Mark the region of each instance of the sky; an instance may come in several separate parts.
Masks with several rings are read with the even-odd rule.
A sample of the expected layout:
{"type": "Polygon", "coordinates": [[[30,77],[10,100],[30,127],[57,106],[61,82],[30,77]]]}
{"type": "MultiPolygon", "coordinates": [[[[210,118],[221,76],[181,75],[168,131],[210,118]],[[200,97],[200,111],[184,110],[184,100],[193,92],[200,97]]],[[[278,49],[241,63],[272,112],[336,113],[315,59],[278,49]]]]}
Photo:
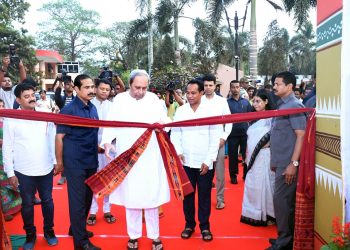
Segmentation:
{"type": "MultiPolygon", "coordinates": [[[[140,17],[140,13],[136,9],[135,0],[116,0],[112,1],[104,0],[80,0],[81,5],[86,9],[92,9],[100,13],[101,19],[100,18],[101,28],[108,27],[113,23],[119,21],[129,21],[134,20],[140,17]]],[[[280,11],[276,12],[272,6],[265,1],[259,0],[256,7],[257,15],[257,38],[259,48],[263,45],[263,41],[269,25],[274,19],[277,19],[280,27],[284,27],[288,30],[290,37],[295,34],[294,19],[284,12],[280,11]]],[[[30,0],[31,7],[25,17],[26,22],[24,26],[32,36],[38,31],[38,25],[41,21],[46,20],[47,16],[42,12],[38,11],[42,4],[50,1],[48,0],[30,0]]],[[[198,0],[197,2],[185,7],[183,15],[193,18],[199,17],[203,18],[207,17],[204,8],[203,0],[198,0]]],[[[194,37],[195,29],[193,28],[191,19],[184,18],[180,18],[179,23],[179,34],[194,42],[194,37]]],[[[236,10],[239,18],[243,18],[247,1],[239,0],[228,8],[228,14],[233,19],[236,10]]],[[[310,20],[313,24],[316,31],[316,11],[314,8],[310,13],[310,20]]],[[[248,6],[248,12],[244,30],[249,31],[250,8],[248,6]]],[[[274,2],[282,6],[281,0],[274,0],[274,2]]],[[[153,2],[153,9],[157,5],[155,0],[153,2]]],[[[224,19],[221,24],[225,25],[227,24],[224,19]]],[[[243,20],[240,20],[240,25],[242,25],[243,20]]]]}

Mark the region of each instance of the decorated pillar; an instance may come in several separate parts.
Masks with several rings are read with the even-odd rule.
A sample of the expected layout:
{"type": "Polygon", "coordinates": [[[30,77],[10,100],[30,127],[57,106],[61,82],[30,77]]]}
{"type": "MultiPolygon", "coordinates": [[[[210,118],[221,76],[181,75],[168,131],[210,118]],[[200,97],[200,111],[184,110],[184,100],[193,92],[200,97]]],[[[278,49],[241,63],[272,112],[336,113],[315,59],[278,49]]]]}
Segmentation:
{"type": "MultiPolygon", "coordinates": [[[[332,219],[337,216],[343,219],[345,214],[343,209],[345,204],[341,149],[342,141],[341,122],[343,118],[341,110],[346,100],[342,96],[342,63],[341,63],[343,39],[343,0],[318,0],[317,5],[317,66],[316,89],[317,87],[316,144],[316,187],[315,210],[315,249],[319,249],[320,246],[331,240],[332,230],[332,219]]],[[[350,97],[346,97],[348,102],[350,97]]]]}

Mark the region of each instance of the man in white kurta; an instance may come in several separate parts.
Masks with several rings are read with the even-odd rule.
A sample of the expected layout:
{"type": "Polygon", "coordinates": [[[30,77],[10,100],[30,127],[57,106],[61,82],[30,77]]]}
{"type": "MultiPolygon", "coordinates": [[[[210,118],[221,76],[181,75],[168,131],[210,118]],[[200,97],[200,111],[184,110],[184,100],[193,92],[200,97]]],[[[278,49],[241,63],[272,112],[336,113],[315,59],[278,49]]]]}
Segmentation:
{"type": "MultiPolygon", "coordinates": [[[[126,210],[127,231],[130,238],[128,245],[132,249],[137,247],[137,239],[142,236],[142,209],[145,209],[145,217],[147,233],[147,237],[153,240],[154,245],[159,244],[159,226],[158,207],[170,200],[169,188],[166,173],[155,133],[154,131],[147,147],[121,184],[110,194],[110,202],[116,204],[124,206],[126,210]]],[[[168,120],[167,116],[156,95],[147,91],[149,83],[149,77],[145,70],[133,70],[130,75],[130,91],[121,93],[116,96],[111,107],[107,120],[150,123],[164,123],[168,120]]],[[[131,147],[134,142],[144,133],[145,128],[107,128],[103,130],[101,145],[104,145],[107,157],[112,149],[111,142],[116,138],[116,154],[119,155],[131,147]]]]}
{"type": "MultiPolygon", "coordinates": [[[[98,79],[96,82],[96,96],[91,101],[95,106],[97,110],[99,119],[106,120],[107,116],[112,105],[112,102],[108,100],[112,86],[108,79],[98,79]]],[[[105,195],[103,198],[103,206],[104,220],[108,223],[115,223],[116,219],[111,213],[111,205],[109,201],[109,195],[105,195]]],[[[92,202],[90,210],[90,214],[87,220],[87,225],[95,225],[96,221],[96,215],[98,211],[98,205],[97,200],[95,196],[93,196],[92,202]]],[[[102,169],[109,163],[106,157],[102,148],[99,148],[98,155],[98,163],[99,161],[98,172],[102,169]]],[[[100,145],[102,137],[103,128],[99,128],[98,135],[98,142],[100,145]]]]}

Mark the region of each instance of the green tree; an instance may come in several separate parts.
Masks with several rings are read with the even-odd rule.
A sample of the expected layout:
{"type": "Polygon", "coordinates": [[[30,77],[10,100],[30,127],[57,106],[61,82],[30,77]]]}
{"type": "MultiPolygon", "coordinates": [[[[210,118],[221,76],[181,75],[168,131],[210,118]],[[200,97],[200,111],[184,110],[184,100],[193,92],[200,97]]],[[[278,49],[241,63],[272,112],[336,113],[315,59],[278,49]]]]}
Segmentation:
{"type": "Polygon", "coordinates": [[[84,9],[77,0],[57,0],[57,1],[44,4],[39,10],[45,12],[49,15],[48,21],[39,23],[40,31],[38,35],[38,43],[40,48],[57,50],[60,54],[64,55],[65,59],[72,61],[74,61],[95,51],[94,45],[94,41],[99,32],[97,28],[99,21],[99,15],[96,11],[84,9]]]}
{"type": "MultiPolygon", "coordinates": [[[[27,35],[27,31],[23,29],[16,30],[13,26],[13,22],[24,23],[24,16],[28,9],[30,5],[26,1],[22,0],[0,0],[0,55],[2,56],[8,54],[9,50],[9,44],[14,44],[17,48],[16,52],[23,62],[28,70],[28,74],[34,75],[34,66],[36,65],[37,61],[35,57],[35,52],[33,48],[35,43],[33,38],[27,35]]],[[[19,80],[17,69],[11,67],[9,71],[11,78],[15,81],[19,80]]]]}
{"type": "Polygon", "coordinates": [[[152,4],[152,0],[138,0],[138,7],[141,11],[141,15],[146,5],[147,7],[147,17],[148,35],[148,72],[150,76],[152,72],[153,62],[153,48],[153,23],[152,4]]]}
{"type": "Polygon", "coordinates": [[[293,16],[298,29],[302,27],[304,23],[308,21],[309,19],[309,11],[311,8],[315,8],[317,4],[317,0],[283,0],[284,7],[287,12],[289,13],[293,13],[293,16]]]}
{"type": "Polygon", "coordinates": [[[184,17],[180,15],[182,14],[185,6],[189,6],[189,5],[197,0],[160,0],[158,5],[156,9],[155,18],[157,22],[159,31],[162,34],[172,33],[170,32],[174,31],[175,60],[176,64],[180,66],[181,64],[180,38],[179,33],[178,24],[179,18],[184,17]]]}
{"type": "Polygon", "coordinates": [[[195,50],[194,59],[195,65],[199,72],[203,73],[207,73],[215,71],[218,63],[224,54],[225,40],[222,35],[221,30],[217,28],[217,26],[213,25],[209,22],[197,18],[194,23],[194,27],[196,28],[195,37],[195,50]]]}
{"type": "MultiPolygon", "coordinates": [[[[282,0],[285,10],[289,13],[293,13],[296,21],[296,25],[299,27],[308,20],[308,13],[311,8],[316,6],[316,0],[282,0]]],[[[250,57],[250,61],[249,69],[251,77],[254,79],[256,78],[257,70],[257,49],[256,26],[256,0],[248,0],[247,5],[250,4],[251,9],[250,30],[250,41],[249,45],[250,57]]],[[[221,21],[222,17],[222,13],[225,12],[227,22],[230,28],[230,19],[226,10],[226,6],[227,7],[237,0],[205,0],[206,9],[209,11],[209,14],[212,21],[217,24],[221,21]]],[[[282,10],[282,8],[273,1],[269,0],[266,0],[271,6],[277,10],[282,10]]],[[[229,28],[230,35],[233,38],[232,30],[229,28]]]]}
{"type": "Polygon", "coordinates": [[[314,39],[315,41],[315,36],[311,22],[305,22],[298,31],[297,35],[294,36],[290,41],[289,59],[290,67],[295,73],[305,75],[314,74],[316,70],[316,57],[315,44],[314,39]]]}
{"type": "MultiPolygon", "coordinates": [[[[249,61],[249,74],[251,75],[252,79],[256,79],[257,75],[257,47],[256,24],[256,0],[248,0],[247,5],[250,4],[251,9],[250,30],[250,35],[249,52],[250,56],[249,61]]],[[[222,12],[225,12],[226,19],[228,24],[229,31],[232,39],[233,39],[233,35],[231,29],[230,19],[226,10],[226,6],[227,7],[237,0],[206,0],[205,3],[211,19],[214,23],[219,24],[222,18],[222,12]]],[[[273,2],[273,1],[265,0],[270,4],[277,10],[281,10],[282,8],[273,2]]]]}
{"type": "Polygon", "coordinates": [[[174,45],[172,40],[169,35],[166,35],[160,42],[159,46],[158,47],[155,59],[154,67],[158,69],[160,69],[164,67],[164,65],[170,65],[174,64],[174,45]]]}
{"type": "Polygon", "coordinates": [[[128,59],[128,55],[126,43],[129,34],[128,33],[132,25],[132,22],[116,22],[111,25],[111,27],[106,28],[100,35],[100,44],[98,49],[101,54],[107,56],[109,60],[112,58],[115,62],[122,65],[121,70],[128,70],[130,62],[128,59]]]}
{"type": "Polygon", "coordinates": [[[271,22],[268,28],[268,31],[264,39],[264,43],[262,48],[260,48],[258,56],[258,66],[259,72],[258,70],[259,75],[270,76],[277,72],[284,71],[288,69],[288,56],[289,40],[289,36],[287,30],[279,27],[276,20],[271,22]]]}
{"type": "MultiPolygon", "coordinates": [[[[147,17],[145,18],[132,21],[125,37],[125,40],[123,41],[125,50],[125,58],[130,68],[148,68],[148,28],[147,21],[148,23],[147,17]]],[[[156,43],[153,45],[156,46],[156,43]]]]}
{"type": "Polygon", "coordinates": [[[1,0],[0,3],[0,25],[11,26],[13,21],[17,21],[23,24],[24,22],[24,16],[27,11],[28,11],[30,4],[24,0],[1,0]]]}

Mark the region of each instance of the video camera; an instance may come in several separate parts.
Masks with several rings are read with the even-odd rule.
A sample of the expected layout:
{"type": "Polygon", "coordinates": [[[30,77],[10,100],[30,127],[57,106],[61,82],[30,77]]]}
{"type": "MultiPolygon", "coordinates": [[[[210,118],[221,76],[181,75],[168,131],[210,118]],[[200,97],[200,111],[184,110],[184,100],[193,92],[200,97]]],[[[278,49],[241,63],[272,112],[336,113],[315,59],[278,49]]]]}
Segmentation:
{"type": "Polygon", "coordinates": [[[71,81],[71,76],[67,75],[67,71],[63,69],[62,68],[61,73],[60,77],[59,75],[55,78],[58,80],[56,81],[67,82],[71,81]]]}
{"type": "Polygon", "coordinates": [[[10,44],[9,47],[10,64],[13,65],[18,68],[19,67],[20,59],[18,55],[16,53],[16,48],[14,44],[10,44]]]}
{"type": "Polygon", "coordinates": [[[169,81],[166,85],[165,90],[172,92],[175,90],[176,86],[175,82],[173,81],[169,81]]]}
{"type": "Polygon", "coordinates": [[[110,71],[108,66],[105,66],[102,68],[103,70],[100,74],[98,78],[103,79],[107,79],[111,82],[112,82],[113,72],[111,69],[110,71]]]}

